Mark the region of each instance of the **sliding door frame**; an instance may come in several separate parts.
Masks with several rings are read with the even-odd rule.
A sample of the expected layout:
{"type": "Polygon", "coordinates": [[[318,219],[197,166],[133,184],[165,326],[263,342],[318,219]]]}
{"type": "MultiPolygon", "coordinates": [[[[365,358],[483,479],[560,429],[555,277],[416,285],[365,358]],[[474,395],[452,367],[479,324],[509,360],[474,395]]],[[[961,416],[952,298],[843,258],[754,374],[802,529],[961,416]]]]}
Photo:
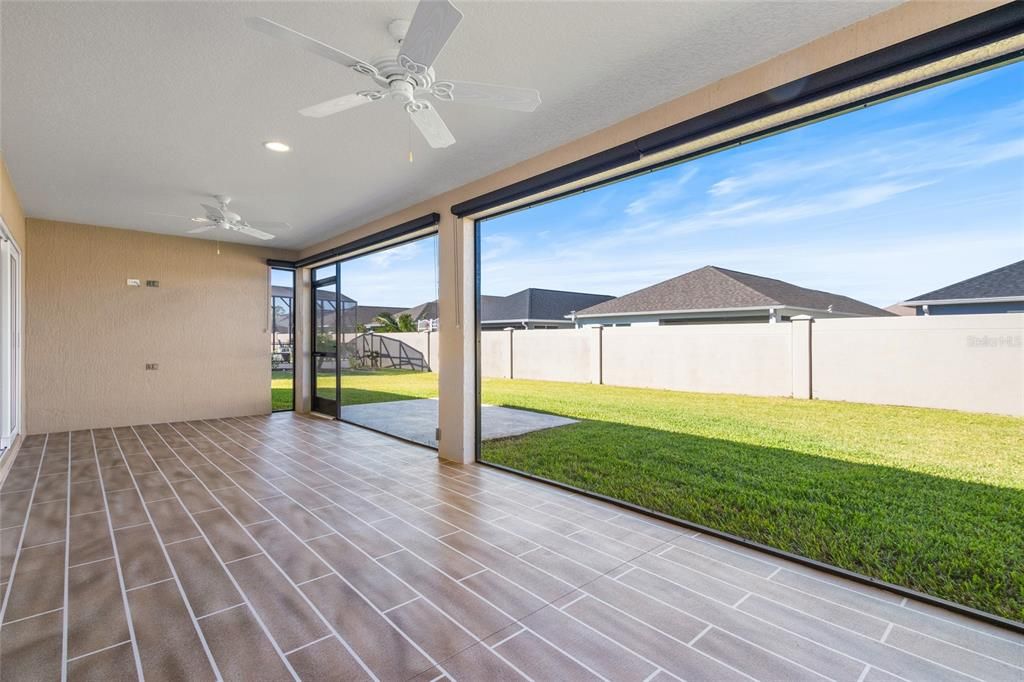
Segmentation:
{"type": "Polygon", "coordinates": [[[296,306],[297,300],[297,271],[293,268],[280,265],[270,266],[271,288],[271,334],[273,339],[277,321],[277,314],[274,302],[275,298],[273,294],[273,270],[290,272],[292,280],[292,296],[289,311],[289,336],[291,348],[292,380],[292,394],[291,407],[284,409],[272,409],[272,412],[283,412],[296,411],[297,383],[296,369],[299,363],[299,351],[296,341],[297,311],[296,306]]]}
{"type": "Polygon", "coordinates": [[[311,316],[310,321],[311,343],[310,366],[311,395],[310,408],[312,412],[331,416],[336,420],[340,419],[341,395],[340,367],[341,329],[342,306],[341,301],[340,270],[340,260],[331,264],[318,266],[312,269],[311,286],[311,316]],[[333,413],[317,409],[318,401],[323,400],[327,403],[328,399],[320,397],[317,386],[318,373],[317,366],[317,357],[330,357],[330,353],[317,352],[317,307],[318,303],[317,288],[318,284],[327,285],[333,280],[334,284],[334,335],[335,393],[333,413]],[[333,265],[334,271],[334,276],[316,280],[316,270],[333,265]]]}
{"type": "Polygon", "coordinates": [[[0,219],[0,292],[4,292],[0,300],[0,452],[5,452],[11,448],[21,432],[23,425],[22,389],[24,368],[22,343],[24,318],[24,274],[22,254],[2,218],[0,219]]]}

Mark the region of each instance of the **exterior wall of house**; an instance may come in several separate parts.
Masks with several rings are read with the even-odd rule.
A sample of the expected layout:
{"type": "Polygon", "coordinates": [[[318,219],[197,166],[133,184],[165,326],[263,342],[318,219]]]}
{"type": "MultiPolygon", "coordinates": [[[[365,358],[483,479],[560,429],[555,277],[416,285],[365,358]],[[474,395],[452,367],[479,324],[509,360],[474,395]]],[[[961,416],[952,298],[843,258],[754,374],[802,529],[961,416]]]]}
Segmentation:
{"type": "MultiPolygon", "coordinates": [[[[1024,300],[1015,302],[999,302],[985,303],[929,305],[929,315],[935,316],[940,315],[992,314],[999,313],[1024,312],[1024,300]]],[[[917,307],[916,316],[925,316],[923,308],[917,307]]]]}
{"type": "Polygon", "coordinates": [[[221,243],[219,256],[213,241],[31,219],[27,223],[25,376],[29,389],[26,400],[27,433],[264,413],[270,412],[270,333],[268,257],[294,257],[291,253],[245,245],[221,243]],[[160,281],[159,288],[125,286],[128,278],[160,281]],[[146,363],[158,363],[158,371],[146,371],[146,363]]]}
{"type": "Polygon", "coordinates": [[[481,335],[481,373],[486,377],[563,381],[699,392],[792,397],[939,408],[1017,415],[1024,414],[1024,313],[987,315],[932,317],[839,318],[771,325],[731,324],[486,332],[481,335]]]}

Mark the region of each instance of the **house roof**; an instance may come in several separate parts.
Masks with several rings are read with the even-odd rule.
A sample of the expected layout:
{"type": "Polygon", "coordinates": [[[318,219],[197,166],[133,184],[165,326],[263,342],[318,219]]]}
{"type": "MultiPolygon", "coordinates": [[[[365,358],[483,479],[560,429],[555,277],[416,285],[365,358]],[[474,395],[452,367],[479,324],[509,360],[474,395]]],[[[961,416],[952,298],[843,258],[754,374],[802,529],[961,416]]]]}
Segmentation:
{"type": "Polygon", "coordinates": [[[358,304],[356,306],[356,314],[355,323],[365,325],[372,323],[378,316],[385,313],[389,313],[396,316],[402,312],[402,309],[398,307],[380,306],[373,306],[358,304]]]}
{"type": "Polygon", "coordinates": [[[564,320],[572,311],[576,311],[612,300],[612,296],[575,292],[534,288],[528,288],[505,297],[491,296],[483,296],[481,302],[481,321],[544,320],[564,320]]]}
{"type": "MultiPolygon", "coordinates": [[[[532,320],[564,320],[573,310],[577,311],[600,302],[611,300],[613,296],[556,290],[529,288],[507,296],[481,295],[481,323],[494,322],[532,320]]],[[[437,319],[437,301],[431,301],[400,312],[411,314],[414,320],[427,319],[437,319]]]]}
{"type": "Polygon", "coordinates": [[[1024,260],[1016,262],[912,298],[907,302],[924,304],[931,301],[972,300],[994,298],[1024,298],[1024,260]]]}
{"type": "Polygon", "coordinates": [[[832,312],[868,316],[890,316],[892,313],[849,297],[828,292],[801,287],[779,280],[713,266],[706,266],[673,278],[580,311],[578,316],[591,316],[634,313],[748,308],[792,307],[826,311],[832,306],[832,312]]]}
{"type": "Polygon", "coordinates": [[[897,316],[915,316],[917,312],[915,307],[908,306],[897,303],[885,307],[884,309],[892,313],[897,316]]]}
{"type": "Polygon", "coordinates": [[[435,300],[420,304],[411,308],[401,310],[396,317],[403,314],[409,314],[413,321],[435,319],[439,318],[437,301],[435,300]]]}

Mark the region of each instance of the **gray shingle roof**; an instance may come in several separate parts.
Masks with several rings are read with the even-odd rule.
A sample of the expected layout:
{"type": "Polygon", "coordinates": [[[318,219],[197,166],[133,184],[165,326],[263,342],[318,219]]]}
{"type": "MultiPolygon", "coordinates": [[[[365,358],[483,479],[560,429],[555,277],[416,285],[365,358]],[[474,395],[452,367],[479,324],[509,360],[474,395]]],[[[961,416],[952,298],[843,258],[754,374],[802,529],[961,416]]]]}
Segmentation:
{"type": "Polygon", "coordinates": [[[912,298],[907,300],[916,301],[997,298],[1017,296],[1024,297],[1024,260],[1022,260],[912,298]]]}
{"type": "MultiPolygon", "coordinates": [[[[563,320],[574,310],[578,310],[605,301],[611,300],[613,296],[554,290],[529,288],[508,296],[481,295],[481,321],[485,323],[491,321],[548,320],[563,320]]],[[[432,301],[404,311],[412,315],[414,320],[437,318],[437,301],[432,301]]]]}
{"type": "Polygon", "coordinates": [[[435,300],[420,304],[411,308],[403,310],[396,316],[396,318],[403,314],[409,314],[413,321],[436,319],[438,318],[438,310],[437,301],[435,300]]]}
{"type": "Polygon", "coordinates": [[[542,320],[562,320],[574,310],[578,311],[591,306],[611,300],[612,296],[585,293],[534,288],[529,288],[505,297],[491,296],[483,296],[481,303],[481,321],[542,320]]]}
{"type": "Polygon", "coordinates": [[[397,318],[398,314],[402,312],[402,308],[385,306],[365,306],[357,303],[356,310],[355,324],[361,324],[365,325],[373,323],[378,316],[388,312],[397,318]]]}
{"type": "Polygon", "coordinates": [[[892,313],[849,297],[828,292],[804,288],[779,280],[713,266],[707,266],[583,310],[578,314],[588,316],[615,313],[633,313],[789,306],[825,311],[831,304],[833,312],[869,316],[890,316],[892,313]]]}

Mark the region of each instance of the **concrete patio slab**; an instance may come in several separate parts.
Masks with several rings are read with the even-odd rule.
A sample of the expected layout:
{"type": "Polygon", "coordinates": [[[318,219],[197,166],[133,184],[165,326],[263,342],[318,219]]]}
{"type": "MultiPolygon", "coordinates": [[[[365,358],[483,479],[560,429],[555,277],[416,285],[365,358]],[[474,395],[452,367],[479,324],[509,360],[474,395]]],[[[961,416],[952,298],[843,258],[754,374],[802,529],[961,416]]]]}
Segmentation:
{"type": "MultiPolygon", "coordinates": [[[[436,432],[438,421],[438,401],[434,399],[416,399],[343,406],[341,414],[343,421],[358,425],[431,447],[437,447],[436,432]]],[[[483,405],[481,414],[482,441],[521,435],[540,430],[576,423],[573,419],[524,410],[488,405],[483,405]]]]}

